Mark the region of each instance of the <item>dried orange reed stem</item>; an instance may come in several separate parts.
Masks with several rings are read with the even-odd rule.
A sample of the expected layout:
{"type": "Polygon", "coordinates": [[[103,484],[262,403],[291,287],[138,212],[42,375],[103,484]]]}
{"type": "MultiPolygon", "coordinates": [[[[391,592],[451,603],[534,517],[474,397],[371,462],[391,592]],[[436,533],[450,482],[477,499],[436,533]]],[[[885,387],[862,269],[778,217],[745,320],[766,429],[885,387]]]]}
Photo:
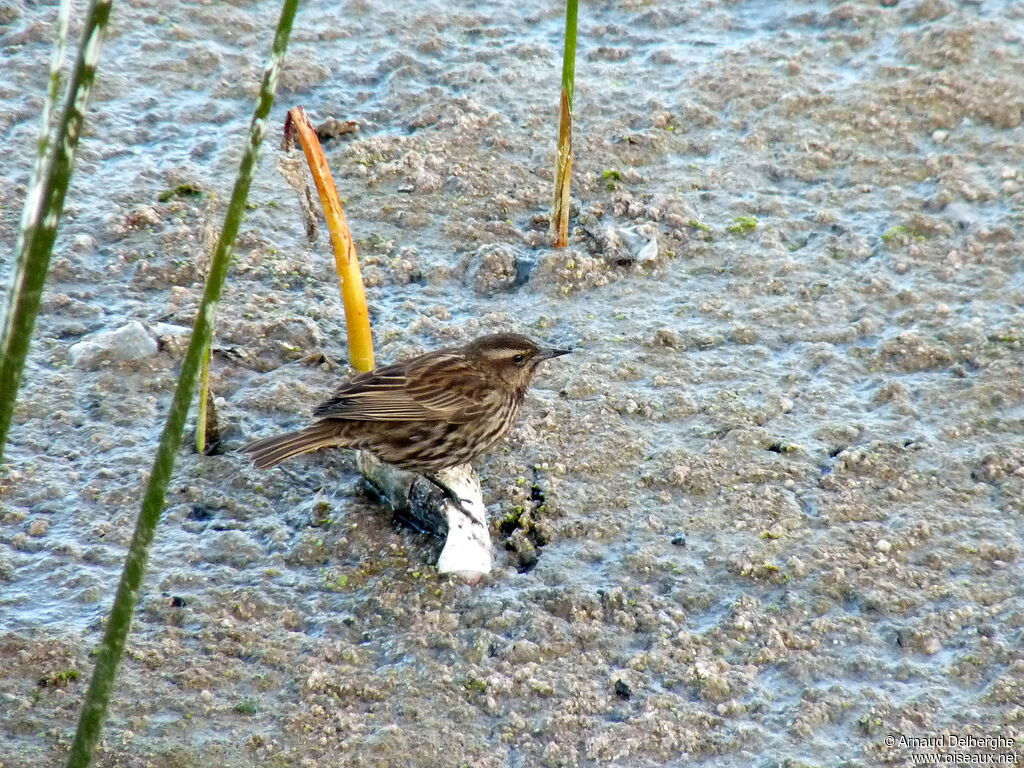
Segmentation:
{"type": "Polygon", "coordinates": [[[565,247],[568,243],[571,179],[573,163],[572,132],[572,121],[574,97],[575,61],[577,34],[578,0],[566,0],[566,12],[563,54],[562,85],[560,96],[560,110],[555,187],[552,221],[555,247],[565,247]]]}
{"type": "Polygon", "coordinates": [[[559,127],[553,221],[555,232],[554,247],[565,247],[568,243],[571,179],[573,162],[571,109],[569,105],[567,89],[563,86],[561,93],[560,123],[559,127]]]}
{"type": "Polygon", "coordinates": [[[318,191],[324,215],[330,234],[346,317],[350,364],[359,371],[368,371],[374,368],[373,344],[364,286],[353,239],[337,193],[333,178],[315,131],[301,106],[289,110],[285,125],[286,146],[290,146],[290,137],[297,137],[304,153],[318,191]]]}

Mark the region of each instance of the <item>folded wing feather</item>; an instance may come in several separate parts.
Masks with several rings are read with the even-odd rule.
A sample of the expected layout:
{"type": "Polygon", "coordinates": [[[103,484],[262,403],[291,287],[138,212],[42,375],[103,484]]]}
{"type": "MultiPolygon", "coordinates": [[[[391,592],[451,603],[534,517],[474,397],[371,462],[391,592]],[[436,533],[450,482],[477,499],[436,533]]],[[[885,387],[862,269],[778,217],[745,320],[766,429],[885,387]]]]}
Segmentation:
{"type": "Polygon", "coordinates": [[[360,375],[341,386],[330,399],[318,406],[313,413],[313,417],[370,421],[440,420],[457,423],[468,421],[478,414],[481,403],[473,394],[487,392],[480,385],[479,373],[459,355],[439,354],[418,361],[410,367],[403,363],[388,365],[360,375]],[[444,376],[445,387],[437,387],[437,376],[444,376]]]}

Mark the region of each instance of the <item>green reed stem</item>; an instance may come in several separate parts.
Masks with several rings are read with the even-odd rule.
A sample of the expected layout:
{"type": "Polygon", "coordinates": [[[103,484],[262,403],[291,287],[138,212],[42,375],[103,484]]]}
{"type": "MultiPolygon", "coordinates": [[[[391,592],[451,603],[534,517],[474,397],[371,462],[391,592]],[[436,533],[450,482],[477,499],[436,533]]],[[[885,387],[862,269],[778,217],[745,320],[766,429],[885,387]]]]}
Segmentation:
{"type": "Polygon", "coordinates": [[[86,18],[76,60],[70,76],[61,114],[54,131],[49,127],[51,108],[59,83],[63,54],[62,30],[66,38],[68,8],[62,6],[58,16],[58,36],[51,65],[48,99],[43,108],[43,128],[39,139],[37,158],[23,213],[17,242],[7,310],[0,340],[0,463],[10,425],[40,302],[43,288],[72,171],[74,155],[85,118],[84,112],[94,80],[102,43],[109,17],[112,0],[92,0],[86,18]]]}
{"type": "Polygon", "coordinates": [[[137,603],[150,548],[165,500],[166,493],[195,386],[202,355],[211,342],[213,319],[229,265],[232,245],[238,233],[258,156],[258,149],[264,136],[280,70],[299,0],[283,0],[282,9],[256,107],[250,126],[248,144],[242,158],[220,236],[212,256],[204,292],[163,431],[120,580],[101,643],[97,649],[97,660],[83,706],[67,764],[68,768],[87,768],[101,732],[119,664],[125,645],[134,607],[137,603]]]}
{"type": "Polygon", "coordinates": [[[578,0],[567,0],[566,7],[565,35],[564,40],[563,55],[562,86],[566,91],[569,111],[572,112],[574,100],[575,63],[577,40],[578,0]]]}
{"type": "Polygon", "coordinates": [[[41,118],[42,127],[39,142],[38,160],[33,179],[33,183],[40,172],[53,126],[51,125],[52,115],[59,96],[61,76],[67,39],[72,0],[61,0],[57,20],[57,31],[51,58],[47,96],[43,106],[41,118]]]}

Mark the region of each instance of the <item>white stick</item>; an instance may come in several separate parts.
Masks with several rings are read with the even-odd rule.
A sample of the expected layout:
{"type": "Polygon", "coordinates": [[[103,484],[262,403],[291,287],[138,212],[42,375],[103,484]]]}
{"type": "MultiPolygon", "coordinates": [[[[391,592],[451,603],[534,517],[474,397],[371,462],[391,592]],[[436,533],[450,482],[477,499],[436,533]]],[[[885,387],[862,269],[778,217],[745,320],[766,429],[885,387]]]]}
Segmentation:
{"type": "Polygon", "coordinates": [[[471,583],[479,582],[493,568],[493,558],[486,513],[479,480],[469,464],[440,471],[436,479],[450,490],[461,501],[458,505],[434,484],[421,475],[397,469],[381,462],[367,452],[357,452],[357,464],[361,472],[382,494],[396,511],[407,512],[426,526],[435,530],[447,529],[446,540],[437,564],[439,573],[451,573],[471,583]]]}
{"type": "Polygon", "coordinates": [[[440,573],[453,573],[470,581],[477,581],[491,571],[493,563],[492,551],[480,482],[470,465],[466,464],[438,472],[438,479],[458,496],[461,504],[457,505],[449,498],[442,496],[442,505],[448,524],[448,534],[437,564],[440,573]]]}

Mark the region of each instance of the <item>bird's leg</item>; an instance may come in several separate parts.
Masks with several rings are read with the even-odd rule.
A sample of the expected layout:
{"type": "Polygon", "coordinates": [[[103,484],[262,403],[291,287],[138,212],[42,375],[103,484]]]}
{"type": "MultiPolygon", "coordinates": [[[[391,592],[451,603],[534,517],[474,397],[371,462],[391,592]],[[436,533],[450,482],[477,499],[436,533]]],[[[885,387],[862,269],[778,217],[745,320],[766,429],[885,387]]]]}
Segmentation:
{"type": "Polygon", "coordinates": [[[472,513],[466,506],[466,504],[472,504],[473,499],[468,499],[461,497],[451,488],[434,475],[430,474],[423,474],[423,477],[436,487],[464,514],[472,520],[474,520],[472,513]]]}

